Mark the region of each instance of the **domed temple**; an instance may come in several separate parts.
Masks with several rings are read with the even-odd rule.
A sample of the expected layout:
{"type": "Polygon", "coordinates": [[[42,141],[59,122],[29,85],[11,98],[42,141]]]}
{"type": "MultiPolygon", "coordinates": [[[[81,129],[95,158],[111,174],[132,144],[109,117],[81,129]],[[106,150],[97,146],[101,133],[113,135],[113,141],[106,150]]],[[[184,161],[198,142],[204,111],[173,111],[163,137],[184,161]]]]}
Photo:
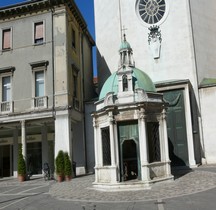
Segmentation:
{"type": "Polygon", "coordinates": [[[155,86],[148,75],[135,67],[132,49],[124,34],[124,38],[119,49],[120,59],[118,70],[109,77],[104,84],[99,97],[99,101],[96,102],[96,111],[92,114],[94,127],[95,161],[95,181],[93,185],[98,188],[113,189],[136,187],[148,188],[155,182],[173,179],[171,173],[168,146],[167,128],[166,121],[166,109],[168,104],[163,99],[163,95],[156,92],[155,86]]]}

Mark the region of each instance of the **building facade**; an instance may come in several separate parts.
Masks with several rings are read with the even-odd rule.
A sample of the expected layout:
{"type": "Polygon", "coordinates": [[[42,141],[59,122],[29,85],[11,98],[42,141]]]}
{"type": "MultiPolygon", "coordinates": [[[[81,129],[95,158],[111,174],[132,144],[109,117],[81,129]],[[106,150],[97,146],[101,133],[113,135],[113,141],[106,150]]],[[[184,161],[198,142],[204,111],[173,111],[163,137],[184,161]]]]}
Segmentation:
{"type": "Polygon", "coordinates": [[[169,103],[167,118],[168,134],[171,164],[175,166],[184,166],[195,167],[199,164],[204,163],[216,163],[214,134],[215,120],[214,106],[216,86],[216,73],[215,69],[216,63],[216,44],[215,40],[216,30],[213,26],[215,21],[215,17],[214,13],[216,5],[215,1],[211,0],[206,3],[200,0],[179,0],[175,1],[167,0],[130,0],[126,1],[118,0],[105,1],[95,0],[95,21],[98,68],[99,90],[101,88],[108,77],[116,70],[119,59],[116,55],[118,48],[118,44],[122,38],[122,34],[126,31],[127,37],[133,47],[137,67],[144,70],[150,77],[156,86],[158,92],[163,93],[165,101],[169,103]]]}
{"type": "Polygon", "coordinates": [[[92,80],[93,76],[92,53],[92,46],[94,46],[94,42],[87,29],[87,25],[73,0],[63,1],[36,0],[0,8],[0,90],[0,177],[11,176],[17,176],[17,165],[18,145],[22,143],[24,156],[27,162],[27,169],[34,174],[41,174],[43,162],[48,162],[52,170],[54,170],[54,159],[60,149],[69,152],[71,159],[76,162],[77,170],[77,174],[86,172],[87,165],[85,152],[86,144],[85,140],[84,109],[83,102],[93,97],[93,85],[92,80]]]}

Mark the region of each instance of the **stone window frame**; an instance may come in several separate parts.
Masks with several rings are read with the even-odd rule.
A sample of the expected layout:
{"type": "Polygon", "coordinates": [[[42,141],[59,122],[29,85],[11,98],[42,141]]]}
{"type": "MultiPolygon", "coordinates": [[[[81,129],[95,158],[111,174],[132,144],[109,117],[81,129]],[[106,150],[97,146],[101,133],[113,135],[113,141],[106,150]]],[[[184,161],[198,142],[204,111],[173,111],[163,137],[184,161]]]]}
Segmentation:
{"type": "MultiPolygon", "coordinates": [[[[151,26],[156,25],[161,25],[166,19],[168,15],[170,7],[170,0],[164,0],[165,2],[166,8],[163,16],[158,22],[150,23],[145,22],[141,17],[139,11],[139,5],[140,1],[150,1],[148,0],[136,0],[135,7],[135,11],[138,18],[142,25],[148,28],[151,26]]],[[[155,0],[156,2],[159,0],[155,0]]]]}
{"type": "Polygon", "coordinates": [[[15,67],[13,66],[8,67],[0,68],[0,104],[1,102],[0,112],[13,112],[13,103],[14,105],[13,100],[13,76],[15,69],[15,67]],[[10,77],[11,92],[10,101],[5,101],[3,102],[3,97],[2,99],[3,95],[3,89],[2,85],[3,85],[2,81],[4,77],[10,77]],[[5,103],[7,102],[10,103],[10,110],[8,111],[2,111],[2,103],[5,103]]]}
{"type": "Polygon", "coordinates": [[[42,45],[46,42],[46,38],[45,33],[46,35],[46,31],[45,28],[46,30],[45,20],[37,20],[39,21],[34,21],[33,24],[33,31],[32,35],[33,37],[32,38],[33,42],[34,43],[32,44],[37,46],[38,45],[42,45]],[[43,38],[42,42],[38,42],[37,44],[35,35],[36,29],[36,25],[39,24],[42,23],[43,27],[43,38]]]}
{"type": "Polygon", "coordinates": [[[13,39],[12,41],[13,37],[13,28],[11,27],[5,27],[1,29],[1,48],[2,52],[8,51],[12,50],[13,46],[12,48],[13,44],[13,39]],[[3,44],[4,40],[4,32],[9,30],[10,32],[10,47],[8,48],[4,48],[4,42],[3,44]]]}
{"type": "Polygon", "coordinates": [[[74,63],[71,65],[72,71],[72,81],[73,87],[72,85],[73,89],[73,107],[78,111],[80,111],[81,107],[80,99],[79,90],[79,74],[80,70],[74,63]]]}
{"type": "Polygon", "coordinates": [[[77,38],[76,31],[72,25],[71,30],[71,43],[72,49],[76,51],[77,46],[76,43],[76,38],[77,40],[76,36],[77,38]]]}
{"type": "Polygon", "coordinates": [[[110,135],[110,131],[109,126],[104,127],[100,128],[101,132],[101,140],[102,146],[101,144],[102,152],[102,165],[105,166],[111,166],[111,148],[110,135]],[[102,138],[108,133],[109,137],[108,139],[106,138],[102,138]],[[105,133],[106,131],[107,133],[105,133]],[[103,134],[104,132],[104,136],[103,134]],[[106,148],[106,152],[105,150],[106,148]]]}
{"type": "Polygon", "coordinates": [[[34,103],[35,98],[37,98],[35,94],[35,90],[36,86],[35,81],[36,78],[35,77],[37,72],[39,72],[43,71],[44,73],[44,96],[43,96],[45,99],[46,103],[44,107],[43,106],[39,108],[46,108],[47,106],[48,101],[47,103],[47,101],[48,99],[46,85],[47,87],[47,78],[46,80],[47,76],[46,71],[47,71],[47,67],[49,64],[50,63],[46,60],[42,60],[44,61],[40,61],[29,63],[30,67],[31,65],[32,75],[32,100],[33,98],[32,103],[32,108],[34,109],[38,107],[35,107],[35,101],[34,103]]]}

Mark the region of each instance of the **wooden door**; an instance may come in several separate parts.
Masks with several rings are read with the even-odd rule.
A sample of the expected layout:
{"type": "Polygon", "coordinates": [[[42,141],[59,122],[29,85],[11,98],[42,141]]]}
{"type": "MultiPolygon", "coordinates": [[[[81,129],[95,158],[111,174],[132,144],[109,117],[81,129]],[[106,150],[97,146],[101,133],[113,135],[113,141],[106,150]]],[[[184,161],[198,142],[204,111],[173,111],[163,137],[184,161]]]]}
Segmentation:
{"type": "Polygon", "coordinates": [[[184,98],[184,94],[182,89],[178,90],[176,90],[164,92],[164,98],[166,102],[169,102],[169,107],[167,111],[167,127],[168,131],[169,149],[169,153],[171,161],[171,165],[174,166],[183,166],[188,165],[188,150],[187,139],[186,126],[185,113],[184,98]]]}

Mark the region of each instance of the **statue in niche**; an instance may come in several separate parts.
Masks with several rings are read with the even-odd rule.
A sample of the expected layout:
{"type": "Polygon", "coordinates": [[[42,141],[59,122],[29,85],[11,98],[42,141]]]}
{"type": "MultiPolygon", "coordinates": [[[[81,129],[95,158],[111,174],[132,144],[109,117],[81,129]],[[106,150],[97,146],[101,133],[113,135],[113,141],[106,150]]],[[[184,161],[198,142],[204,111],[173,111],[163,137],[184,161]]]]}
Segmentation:
{"type": "Polygon", "coordinates": [[[161,36],[161,31],[159,31],[159,26],[152,26],[149,28],[150,32],[148,35],[148,40],[151,51],[153,55],[154,59],[156,59],[160,58],[160,52],[162,39],[161,36]]]}

